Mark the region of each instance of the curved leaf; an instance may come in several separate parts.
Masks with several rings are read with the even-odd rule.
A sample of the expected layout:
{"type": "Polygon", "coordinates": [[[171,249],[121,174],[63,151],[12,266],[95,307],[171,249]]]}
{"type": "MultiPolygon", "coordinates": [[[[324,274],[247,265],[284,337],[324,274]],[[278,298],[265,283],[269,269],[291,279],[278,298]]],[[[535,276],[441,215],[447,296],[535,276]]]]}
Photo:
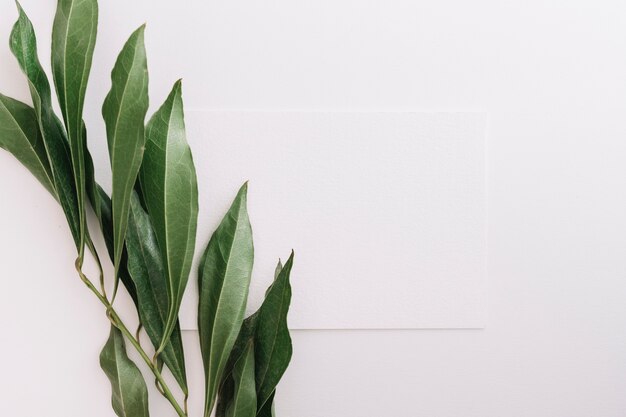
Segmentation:
{"type": "MultiPolygon", "coordinates": [[[[132,194],[129,224],[126,240],[128,270],[137,290],[138,300],[138,308],[142,324],[156,349],[162,340],[165,321],[168,313],[167,281],[161,256],[153,229],[148,215],[142,207],[137,194],[132,194]]],[[[188,392],[186,377],[184,355],[180,329],[178,321],[169,342],[164,349],[159,358],[165,363],[184,392],[188,392]]]]}
{"type": "Polygon", "coordinates": [[[257,412],[257,417],[275,417],[274,401],[275,391],[274,391],[266,402],[264,406],[257,412]]]}
{"type": "Polygon", "coordinates": [[[255,334],[255,357],[258,409],[262,409],[271,396],[285,371],[290,361],[292,354],[292,345],[287,323],[287,315],[291,298],[291,288],[289,280],[292,267],[294,254],[292,253],[267,293],[266,297],[258,312],[258,316],[255,334]]]}
{"type": "Polygon", "coordinates": [[[79,223],[79,252],[82,258],[84,248],[86,232],[85,207],[85,139],[83,135],[83,124],[82,117],[86,88],[91,65],[96,38],[98,9],[97,0],[59,0],[57,6],[52,33],[52,62],[53,76],[69,142],[72,167],[76,192],[79,223]]]}
{"type": "MultiPolygon", "coordinates": [[[[111,75],[112,87],[105,99],[102,110],[106,126],[109,153],[112,170],[112,191],[114,239],[114,254],[115,276],[117,277],[122,256],[129,215],[131,195],[140,168],[145,142],[144,123],[148,105],[148,77],[146,53],[144,43],[144,26],[140,26],[130,37],[119,54],[111,75]]],[[[117,288],[118,279],[116,278],[115,287],[117,288]]]]}
{"type": "Polygon", "coordinates": [[[234,387],[232,399],[226,410],[226,417],[255,417],[257,404],[255,383],[254,352],[254,347],[253,342],[249,342],[241,359],[235,365],[233,372],[234,387]]]}
{"type": "Polygon", "coordinates": [[[107,376],[112,386],[112,405],[115,412],[119,417],[149,417],[148,404],[148,393],[145,381],[140,371],[134,363],[128,358],[122,333],[112,325],[109,338],[100,355],[100,364],[107,376]]]}
{"type": "Polygon", "coordinates": [[[146,131],[147,141],[140,173],[140,180],[146,207],[151,219],[162,256],[168,282],[167,291],[169,298],[168,314],[162,339],[158,351],[162,351],[175,327],[182,298],[188,279],[194,252],[198,210],[196,174],[190,149],[186,141],[180,80],[178,80],[164,103],[149,121],[146,131]]]}
{"type": "Polygon", "coordinates": [[[56,197],[56,192],[53,183],[52,176],[42,138],[40,134],[35,113],[33,109],[25,104],[0,94],[0,147],[6,150],[15,156],[40,182],[52,195],[56,197]]]}
{"type": "Polygon", "coordinates": [[[62,124],[53,112],[50,85],[47,77],[38,59],[36,37],[32,24],[18,2],[17,4],[19,15],[18,19],[13,27],[10,38],[10,48],[27,78],[38,124],[49,163],[55,190],[54,194],[60,202],[65,214],[76,245],[80,252],[81,236],[80,214],[78,204],[76,187],[72,170],[70,151],[62,124]]]}
{"type": "MultiPolygon", "coordinates": [[[[257,389],[260,394],[271,392],[264,404],[258,404],[259,408],[257,415],[267,417],[273,416],[273,402],[276,385],[289,364],[292,350],[291,342],[286,323],[286,316],[289,305],[291,294],[289,283],[289,271],[282,275],[283,266],[280,259],[275,270],[274,281],[266,291],[266,297],[259,310],[244,320],[240,331],[232,350],[223,375],[220,387],[220,396],[217,408],[216,417],[224,417],[227,404],[232,400],[234,383],[232,373],[235,363],[241,359],[249,342],[254,340],[256,360],[260,362],[257,366],[257,372],[265,372],[268,367],[273,367],[271,376],[265,381],[260,381],[261,385],[257,385],[257,389]],[[263,322],[261,331],[259,331],[259,324],[262,318],[263,322]],[[275,337],[265,337],[271,335],[275,331],[275,337]],[[260,368],[261,363],[266,365],[260,368]]],[[[293,262],[293,252],[288,262],[290,269],[293,262]]]]}
{"type": "Polygon", "coordinates": [[[227,408],[234,396],[234,385],[233,370],[236,364],[244,356],[247,346],[253,341],[258,315],[258,311],[244,320],[236,340],[231,351],[220,382],[218,399],[216,406],[216,417],[225,417],[227,408]]]}
{"type": "Polygon", "coordinates": [[[246,208],[247,194],[247,184],[243,184],[230,208],[211,238],[201,261],[199,269],[199,303],[198,324],[205,375],[206,391],[204,416],[208,417],[214,405],[217,391],[228,359],[243,322],[253,263],[253,251],[252,232],[246,208]]]}

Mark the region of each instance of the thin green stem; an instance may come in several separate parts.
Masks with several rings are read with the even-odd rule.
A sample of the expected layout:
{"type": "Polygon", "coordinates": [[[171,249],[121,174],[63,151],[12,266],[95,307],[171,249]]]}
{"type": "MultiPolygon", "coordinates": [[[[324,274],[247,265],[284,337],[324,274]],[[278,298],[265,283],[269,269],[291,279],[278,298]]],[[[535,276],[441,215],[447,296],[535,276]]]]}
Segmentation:
{"type": "Polygon", "coordinates": [[[188,417],[186,412],[181,408],[158,369],[153,363],[151,359],[134,336],[128,329],[110,302],[96,289],[92,283],[84,274],[81,269],[81,259],[79,256],[75,263],[76,269],[81,279],[86,285],[106,308],[108,318],[128,339],[148,366],[163,390],[163,394],[176,411],[179,417],[188,417]]]}

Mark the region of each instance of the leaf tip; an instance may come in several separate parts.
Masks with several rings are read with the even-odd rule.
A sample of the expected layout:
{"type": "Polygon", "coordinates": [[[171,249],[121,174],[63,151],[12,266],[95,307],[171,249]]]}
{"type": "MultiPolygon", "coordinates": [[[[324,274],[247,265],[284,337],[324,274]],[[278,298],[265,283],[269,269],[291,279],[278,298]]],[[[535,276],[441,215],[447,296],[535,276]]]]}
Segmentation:
{"type": "Polygon", "coordinates": [[[138,37],[143,38],[146,27],[146,23],[144,23],[138,27],[135,31],[138,37]]]}

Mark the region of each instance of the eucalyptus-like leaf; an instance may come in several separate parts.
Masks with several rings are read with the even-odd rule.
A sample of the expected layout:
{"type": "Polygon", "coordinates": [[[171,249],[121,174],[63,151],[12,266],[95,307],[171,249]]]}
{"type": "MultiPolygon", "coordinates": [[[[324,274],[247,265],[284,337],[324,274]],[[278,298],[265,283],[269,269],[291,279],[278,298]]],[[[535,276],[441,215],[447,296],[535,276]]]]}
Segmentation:
{"type": "Polygon", "coordinates": [[[85,208],[85,139],[83,135],[83,125],[82,116],[86,90],[96,39],[98,12],[97,0],[59,0],[57,6],[52,33],[52,68],[57,94],[67,133],[70,147],[71,163],[76,191],[79,227],[79,252],[82,258],[85,241],[86,231],[85,208]]]}
{"type": "MultiPolygon", "coordinates": [[[[99,186],[96,181],[95,174],[95,169],[93,160],[88,149],[85,149],[85,170],[86,190],[87,198],[89,199],[92,208],[99,222],[101,229],[103,228],[102,212],[102,203],[100,199],[99,186]]],[[[86,129],[84,129],[84,134],[87,138],[86,129]]]]}
{"type": "Polygon", "coordinates": [[[243,184],[230,208],[211,238],[200,263],[199,272],[199,306],[198,321],[201,349],[204,366],[206,390],[204,416],[208,417],[212,411],[221,379],[232,349],[242,325],[244,317],[254,257],[253,250],[252,232],[247,212],[247,184],[243,184]]]}
{"type": "MultiPolygon", "coordinates": [[[[136,192],[132,193],[129,223],[126,239],[127,263],[128,271],[137,291],[138,299],[138,309],[141,321],[153,345],[157,348],[162,340],[165,322],[167,318],[168,310],[167,282],[163,262],[149,216],[142,207],[136,192]]],[[[179,323],[177,322],[169,342],[159,357],[165,363],[184,392],[188,392],[183,348],[179,323]]]]}
{"type": "Polygon", "coordinates": [[[249,344],[253,343],[258,315],[258,311],[244,320],[224,370],[220,383],[216,408],[216,417],[225,417],[228,405],[231,403],[234,395],[234,383],[233,370],[237,362],[241,360],[244,355],[249,344]]]}
{"type": "MultiPolygon", "coordinates": [[[[232,400],[234,380],[233,382],[232,372],[237,361],[241,359],[249,342],[254,340],[256,352],[260,361],[267,364],[274,362],[277,371],[280,375],[273,385],[270,380],[262,391],[272,392],[263,405],[259,404],[258,415],[271,416],[273,411],[273,400],[276,384],[289,363],[289,359],[285,360],[285,356],[291,357],[291,341],[287,330],[285,336],[286,322],[286,311],[277,308],[280,304],[289,307],[289,299],[278,302],[278,292],[289,293],[290,299],[289,273],[281,276],[283,266],[280,259],[275,269],[274,282],[267,288],[266,297],[259,310],[244,320],[240,331],[232,350],[223,375],[220,387],[220,396],[217,408],[216,417],[224,417],[227,404],[232,400]],[[271,331],[272,324],[277,333],[275,339],[263,336],[271,331]],[[264,321],[263,330],[259,332],[258,327],[262,316],[264,321]],[[276,340],[281,340],[278,346],[272,344],[276,340]],[[278,360],[271,357],[280,358],[278,360]]],[[[288,265],[291,269],[293,253],[288,265]]],[[[257,390],[261,391],[261,386],[257,386],[257,390]]]]}
{"type": "Polygon", "coordinates": [[[50,83],[38,59],[36,37],[32,24],[19,4],[17,3],[19,14],[18,19],[13,27],[10,38],[10,48],[27,78],[37,121],[49,163],[55,190],[54,194],[60,202],[66,216],[73,238],[80,252],[81,236],[80,211],[78,205],[77,192],[72,167],[69,145],[62,124],[53,112],[50,83]]]}
{"type": "Polygon", "coordinates": [[[148,402],[148,393],[146,384],[142,374],[138,368],[130,359],[127,355],[125,344],[122,333],[115,327],[111,326],[110,336],[100,355],[100,364],[107,376],[112,386],[112,405],[115,412],[119,417],[149,417],[148,402]]]}
{"type": "Polygon", "coordinates": [[[194,252],[198,210],[197,180],[191,151],[186,141],[181,86],[181,82],[177,81],[166,100],[149,121],[146,131],[147,141],[140,173],[141,190],[151,219],[162,256],[168,282],[167,289],[169,300],[168,314],[158,352],[163,350],[176,324],[183,295],[188,279],[194,252]]]}
{"type": "MultiPolygon", "coordinates": [[[[112,205],[109,195],[97,184],[93,184],[97,193],[89,194],[92,206],[95,207],[99,206],[99,209],[94,209],[100,216],[100,222],[103,235],[109,256],[112,262],[114,258],[113,227],[112,205]]],[[[134,283],[129,274],[123,253],[122,264],[119,270],[119,277],[129,293],[136,307],[138,307],[138,301],[137,290],[134,283]]]]}
{"type": "Polygon", "coordinates": [[[270,288],[258,312],[255,334],[255,357],[258,409],[262,409],[271,396],[289,364],[292,354],[292,345],[287,323],[287,315],[291,299],[291,288],[289,280],[292,267],[294,254],[292,254],[280,271],[276,279],[270,288]]]}
{"type": "Polygon", "coordinates": [[[261,409],[257,411],[257,417],[275,417],[275,410],[274,403],[275,391],[274,391],[261,409]]]}
{"type": "Polygon", "coordinates": [[[4,149],[14,155],[39,181],[52,195],[56,197],[56,192],[53,183],[52,175],[44,145],[39,129],[35,112],[31,107],[23,103],[0,94],[0,148],[4,149]]]}
{"type": "MultiPolygon", "coordinates": [[[[148,106],[148,75],[146,53],[144,43],[144,26],[140,26],[130,37],[119,54],[111,75],[112,87],[105,99],[102,110],[106,126],[109,153],[112,170],[112,191],[114,242],[114,257],[115,275],[117,278],[121,260],[128,223],[131,196],[141,164],[145,142],[144,122],[148,106]]],[[[114,282],[116,289],[118,280],[114,282]]]]}
{"type": "Polygon", "coordinates": [[[253,341],[249,342],[241,359],[235,365],[233,372],[233,376],[234,386],[232,399],[226,410],[226,417],[255,417],[257,404],[256,396],[255,377],[255,368],[254,364],[255,360],[254,346],[253,341]]]}

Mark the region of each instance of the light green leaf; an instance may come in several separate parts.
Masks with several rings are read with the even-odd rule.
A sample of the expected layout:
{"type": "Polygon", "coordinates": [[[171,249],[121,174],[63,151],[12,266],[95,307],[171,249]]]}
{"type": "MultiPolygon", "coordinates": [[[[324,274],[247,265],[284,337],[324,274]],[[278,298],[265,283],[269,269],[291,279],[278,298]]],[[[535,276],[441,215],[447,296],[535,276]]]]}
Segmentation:
{"type": "Polygon", "coordinates": [[[6,150],[15,156],[40,182],[52,195],[56,197],[56,192],[53,183],[51,171],[42,138],[40,134],[36,117],[34,110],[25,104],[0,94],[0,147],[6,150]]]}
{"type": "Polygon", "coordinates": [[[255,334],[255,357],[258,409],[262,409],[271,396],[285,371],[290,361],[292,354],[292,345],[287,323],[287,315],[291,298],[291,288],[289,280],[292,267],[294,254],[292,253],[288,260],[280,271],[276,279],[270,288],[262,305],[259,310],[255,334]]]}
{"type": "MultiPolygon", "coordinates": [[[[144,26],[140,26],[130,37],[119,54],[111,75],[112,87],[104,101],[102,112],[106,126],[109,153],[112,170],[112,200],[114,236],[114,254],[115,276],[118,277],[128,222],[131,196],[140,168],[145,142],[144,122],[148,106],[148,75],[146,53],[144,43],[144,26]]],[[[114,294],[117,288],[118,279],[116,278],[114,294]]]]}
{"type": "Polygon", "coordinates": [[[112,386],[112,405],[115,412],[119,417],[149,417],[148,402],[148,393],[145,381],[140,371],[134,363],[128,358],[122,333],[112,325],[109,338],[100,355],[100,364],[107,376],[112,386]]]}
{"type": "Polygon", "coordinates": [[[235,365],[233,371],[234,389],[232,399],[226,410],[226,417],[255,417],[257,404],[256,395],[255,378],[254,355],[254,346],[252,341],[249,342],[241,359],[235,365]]]}
{"type": "Polygon", "coordinates": [[[201,348],[204,366],[206,388],[204,416],[208,417],[212,410],[223,372],[243,322],[253,263],[253,251],[252,232],[246,208],[247,198],[247,184],[243,184],[233,203],[217,229],[213,234],[202,258],[199,269],[199,307],[198,322],[201,348]]]}
{"type": "Polygon", "coordinates": [[[36,37],[32,24],[18,2],[19,17],[13,28],[10,38],[10,47],[27,79],[35,111],[36,118],[43,141],[55,189],[54,194],[60,202],[65,214],[76,245],[80,252],[81,239],[80,216],[77,198],[77,193],[71,163],[70,150],[62,124],[53,112],[52,106],[50,85],[47,77],[38,59],[36,37]]]}
{"type": "Polygon", "coordinates": [[[86,232],[85,207],[85,158],[84,154],[86,140],[83,135],[83,125],[82,116],[86,90],[96,39],[98,9],[97,0],[59,0],[57,6],[52,33],[52,62],[53,76],[69,142],[74,181],[76,185],[76,193],[79,218],[79,253],[82,259],[84,248],[86,232]]]}
{"type": "Polygon", "coordinates": [[[197,180],[191,152],[186,140],[180,80],[178,80],[164,103],[151,118],[146,129],[147,142],[140,174],[141,189],[146,207],[151,219],[162,256],[168,282],[167,291],[169,299],[168,314],[162,339],[158,352],[162,351],[175,327],[183,295],[188,279],[194,252],[198,210],[197,180]]]}
{"type": "MultiPolygon", "coordinates": [[[[138,308],[142,324],[156,349],[162,340],[164,327],[168,312],[167,281],[161,256],[154,232],[148,215],[142,207],[136,192],[132,196],[128,230],[126,239],[127,259],[128,270],[137,290],[138,300],[138,308]]],[[[182,389],[184,393],[188,392],[186,377],[184,355],[180,327],[177,321],[169,342],[164,349],[159,358],[165,363],[182,389]]]]}

